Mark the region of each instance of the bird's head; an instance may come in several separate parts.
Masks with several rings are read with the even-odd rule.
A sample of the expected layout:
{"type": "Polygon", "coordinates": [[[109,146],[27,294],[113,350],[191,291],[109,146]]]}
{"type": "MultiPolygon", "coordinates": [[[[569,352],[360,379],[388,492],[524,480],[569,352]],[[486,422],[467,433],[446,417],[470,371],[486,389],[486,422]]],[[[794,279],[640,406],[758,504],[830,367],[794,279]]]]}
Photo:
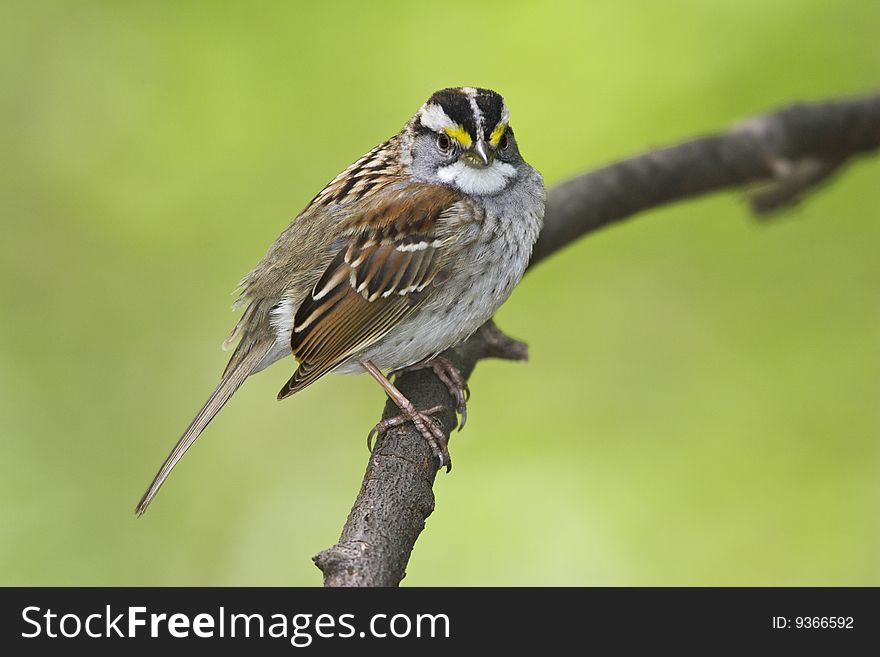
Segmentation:
{"type": "Polygon", "coordinates": [[[500,192],[516,178],[518,165],[522,162],[509,121],[509,111],[501,96],[492,90],[466,87],[442,89],[433,94],[408,124],[408,129],[412,134],[412,170],[415,175],[424,180],[452,186],[469,195],[488,195],[500,192]]]}

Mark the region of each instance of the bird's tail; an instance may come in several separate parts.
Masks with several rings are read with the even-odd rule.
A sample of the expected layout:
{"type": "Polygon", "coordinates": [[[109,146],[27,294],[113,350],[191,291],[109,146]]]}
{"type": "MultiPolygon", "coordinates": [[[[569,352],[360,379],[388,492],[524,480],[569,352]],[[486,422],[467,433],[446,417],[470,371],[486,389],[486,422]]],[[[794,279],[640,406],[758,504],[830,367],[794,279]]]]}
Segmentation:
{"type": "Polygon", "coordinates": [[[260,363],[273,344],[269,341],[255,343],[237,363],[234,355],[233,359],[234,365],[225,371],[220,382],[169,454],[135,509],[137,516],[142,515],[172,470],[214,417],[260,363]]]}

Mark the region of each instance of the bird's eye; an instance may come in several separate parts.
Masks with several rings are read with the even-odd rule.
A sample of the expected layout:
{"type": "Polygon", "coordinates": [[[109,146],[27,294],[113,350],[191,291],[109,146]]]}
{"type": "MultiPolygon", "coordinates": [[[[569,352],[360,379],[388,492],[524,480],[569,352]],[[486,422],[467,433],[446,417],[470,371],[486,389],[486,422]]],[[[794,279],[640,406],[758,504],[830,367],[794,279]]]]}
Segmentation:
{"type": "Polygon", "coordinates": [[[509,145],[509,139],[506,131],[501,137],[497,148],[502,151],[506,150],[509,145]]]}
{"type": "Polygon", "coordinates": [[[446,134],[442,133],[437,136],[437,147],[440,152],[446,154],[450,152],[452,146],[451,139],[446,134]]]}

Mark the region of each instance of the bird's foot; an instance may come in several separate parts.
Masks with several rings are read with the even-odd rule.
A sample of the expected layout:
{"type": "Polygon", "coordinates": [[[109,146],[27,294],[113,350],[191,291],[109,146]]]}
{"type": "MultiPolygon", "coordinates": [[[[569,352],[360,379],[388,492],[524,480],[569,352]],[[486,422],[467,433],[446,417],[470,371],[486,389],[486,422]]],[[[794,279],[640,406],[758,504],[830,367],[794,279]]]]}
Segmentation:
{"type": "Polygon", "coordinates": [[[397,371],[395,374],[427,368],[431,369],[437,377],[447,388],[455,403],[455,408],[460,418],[458,429],[463,429],[467,418],[467,402],[470,396],[470,390],[464,377],[455,365],[447,359],[441,356],[437,356],[397,371]]]}
{"type": "Polygon", "coordinates": [[[439,460],[439,467],[446,467],[448,473],[452,466],[448,449],[446,436],[439,424],[432,416],[437,413],[442,411],[446,408],[438,405],[422,411],[417,410],[407,399],[406,404],[400,405],[401,415],[382,420],[372,428],[368,435],[367,442],[368,448],[372,451],[372,442],[374,437],[384,434],[388,430],[402,425],[411,421],[428,444],[433,454],[439,460]]]}

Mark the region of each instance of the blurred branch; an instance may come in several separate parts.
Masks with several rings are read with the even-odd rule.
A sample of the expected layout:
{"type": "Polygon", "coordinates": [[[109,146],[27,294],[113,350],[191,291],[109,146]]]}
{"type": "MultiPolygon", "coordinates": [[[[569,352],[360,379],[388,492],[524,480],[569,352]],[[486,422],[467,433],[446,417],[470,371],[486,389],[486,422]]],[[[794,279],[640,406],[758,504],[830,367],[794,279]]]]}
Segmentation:
{"type": "MultiPolygon", "coordinates": [[[[840,170],[853,157],[880,149],[880,94],[855,99],[796,105],[739,123],[726,132],[648,152],[581,175],[553,187],[548,193],[544,228],[532,254],[533,265],[586,234],[647,209],[723,189],[741,189],[760,185],[750,196],[752,212],[761,217],[797,203],[840,170]]],[[[359,494],[343,529],[339,543],[313,558],[324,574],[325,586],[396,586],[404,576],[411,551],[434,507],[433,484],[438,469],[423,438],[409,424],[385,433],[372,452],[359,494]]],[[[526,360],[526,346],[505,336],[490,322],[462,345],[445,354],[468,378],[479,359],[492,357],[526,360]]],[[[417,407],[454,406],[445,386],[427,369],[402,374],[396,385],[417,407]]],[[[456,424],[452,411],[436,416],[450,431],[456,424]]],[[[384,409],[384,418],[400,413],[390,399],[384,409]]]]}

